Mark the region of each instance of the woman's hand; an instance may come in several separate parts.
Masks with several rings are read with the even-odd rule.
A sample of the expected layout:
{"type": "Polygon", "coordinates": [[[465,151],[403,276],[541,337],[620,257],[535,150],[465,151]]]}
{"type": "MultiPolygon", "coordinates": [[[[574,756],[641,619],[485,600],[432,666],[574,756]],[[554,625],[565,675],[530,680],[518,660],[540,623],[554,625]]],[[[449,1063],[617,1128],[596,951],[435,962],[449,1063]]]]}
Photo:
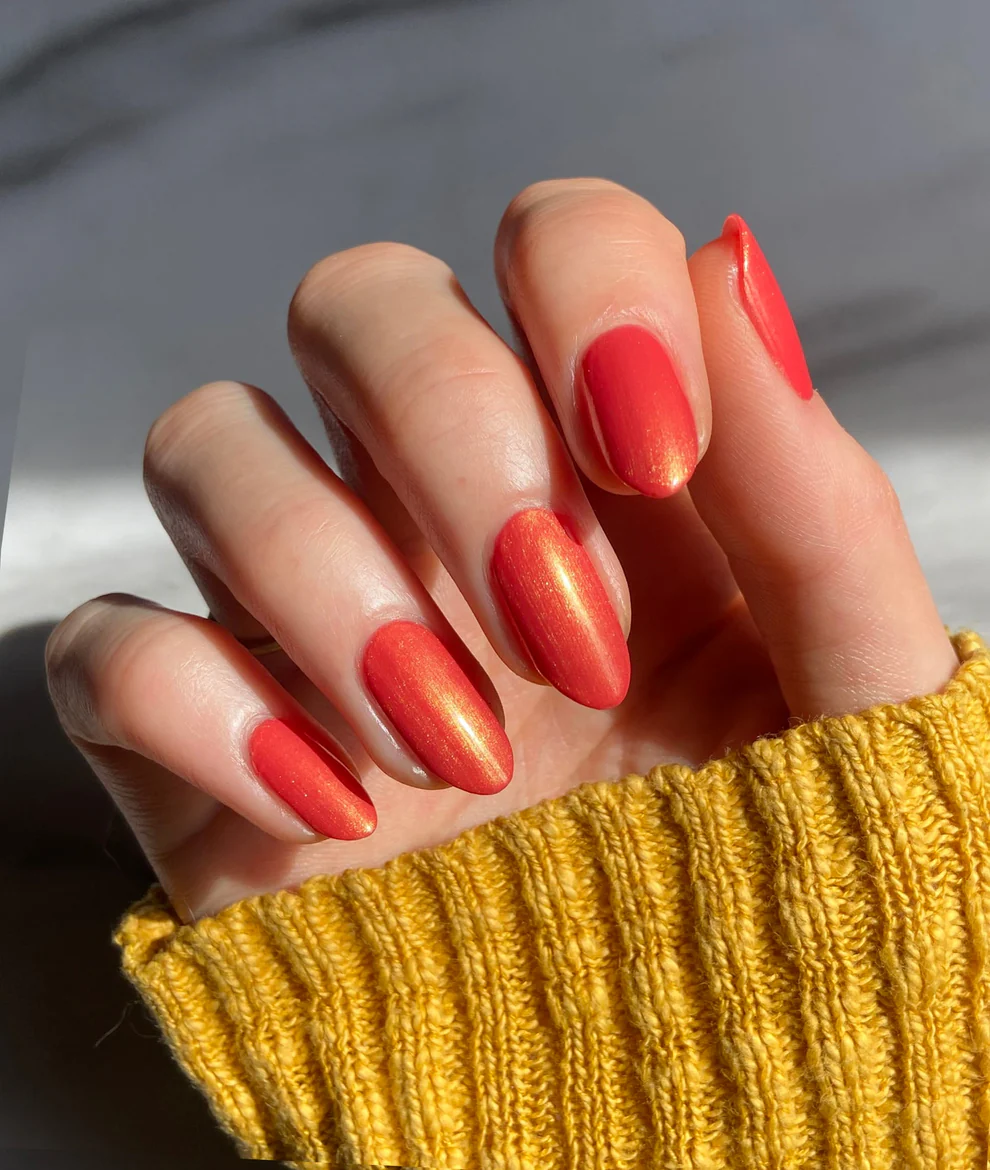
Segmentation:
{"type": "Polygon", "coordinates": [[[528,360],[519,359],[478,315],[444,262],[401,244],[370,244],[323,259],[304,279],[289,310],[290,344],[324,418],[343,473],[338,479],[263,391],[232,382],[203,386],[170,408],[150,430],[145,477],[155,508],[209,603],[215,623],[118,594],[86,602],[56,628],[47,647],[50,685],[63,725],[125,812],[180,913],[194,918],[246,895],[297,883],[312,874],[373,865],[579,785],[680,759],[695,764],[798,718],[845,712],[942,688],[956,664],[886,477],[815,396],[786,305],[752,235],[738,218],[688,261],[680,232],[644,199],[601,179],[536,183],[511,202],[496,236],[495,273],[528,360]],[[276,638],[281,650],[253,654],[245,645],[276,638]]]}

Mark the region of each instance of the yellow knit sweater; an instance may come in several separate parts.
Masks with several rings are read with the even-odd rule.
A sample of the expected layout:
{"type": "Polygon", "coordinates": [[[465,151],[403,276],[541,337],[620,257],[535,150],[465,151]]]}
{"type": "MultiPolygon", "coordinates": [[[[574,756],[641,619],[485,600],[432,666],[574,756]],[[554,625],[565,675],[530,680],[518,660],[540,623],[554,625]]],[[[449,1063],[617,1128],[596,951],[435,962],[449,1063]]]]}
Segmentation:
{"type": "Polygon", "coordinates": [[[246,1156],[312,1165],[527,1170],[890,1168],[987,1170],[990,1123],[990,654],[974,634],[954,638],[961,666],[943,694],[799,726],[699,768],[660,766],[647,775],[594,784],[375,869],[311,879],[297,891],[250,898],[190,927],[179,924],[158,892],[131,910],[116,934],[126,970],[160,1021],[173,1050],[246,1156]]]}

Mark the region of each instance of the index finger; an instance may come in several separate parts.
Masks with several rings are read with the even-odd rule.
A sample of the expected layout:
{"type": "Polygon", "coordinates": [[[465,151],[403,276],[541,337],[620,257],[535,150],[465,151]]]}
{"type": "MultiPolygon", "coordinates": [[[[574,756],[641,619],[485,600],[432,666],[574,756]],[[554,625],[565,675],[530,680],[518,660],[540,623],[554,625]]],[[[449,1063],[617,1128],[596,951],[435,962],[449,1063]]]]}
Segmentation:
{"type": "Polygon", "coordinates": [[[570,449],[588,477],[604,489],[622,494],[634,491],[654,498],[672,495],[689,480],[707,445],[711,426],[711,408],[696,307],[681,232],[649,202],[620,185],[600,179],[575,179],[534,183],[513,200],[502,219],[495,244],[496,273],[504,301],[521,328],[552,400],[570,449]]]}

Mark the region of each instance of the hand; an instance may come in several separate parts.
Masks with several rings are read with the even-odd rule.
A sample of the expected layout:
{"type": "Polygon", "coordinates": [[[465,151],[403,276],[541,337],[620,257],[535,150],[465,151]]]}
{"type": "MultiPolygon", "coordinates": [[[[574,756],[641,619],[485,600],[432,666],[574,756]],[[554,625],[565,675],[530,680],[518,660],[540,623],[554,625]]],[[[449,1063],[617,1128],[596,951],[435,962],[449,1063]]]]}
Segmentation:
{"type": "Polygon", "coordinates": [[[526,358],[519,358],[481,318],[442,261],[402,244],[369,244],[321,260],[302,281],[290,308],[290,344],[324,419],[343,474],[338,479],[263,391],[232,382],[204,386],[172,406],[150,430],[145,477],[155,508],[204,595],[216,622],[116,594],[85,603],[55,629],[47,650],[50,686],[63,726],[123,809],[180,914],[192,919],[249,894],[295,884],[311,874],[374,865],[577,786],[678,759],[695,764],[802,717],[848,712],[942,688],[956,664],[886,477],[814,394],[790,315],[752,234],[738,218],[688,261],[680,232],[647,202],[614,183],[587,179],[534,184],[510,203],[496,235],[495,274],[526,358]],[[282,650],[254,655],[241,643],[275,638],[282,650]]]}

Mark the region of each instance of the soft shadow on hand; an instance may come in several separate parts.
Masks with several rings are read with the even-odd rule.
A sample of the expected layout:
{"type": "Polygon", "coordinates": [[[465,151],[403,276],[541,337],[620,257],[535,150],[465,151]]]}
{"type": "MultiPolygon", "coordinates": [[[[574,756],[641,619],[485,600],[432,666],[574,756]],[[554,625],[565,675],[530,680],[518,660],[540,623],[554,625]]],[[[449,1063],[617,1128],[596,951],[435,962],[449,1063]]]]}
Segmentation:
{"type": "Polygon", "coordinates": [[[241,1164],[229,1142],[215,1126],[203,1099],[186,1081],[118,967],[110,932],[130,902],[144,893],[153,875],[102,787],[60,729],[47,694],[42,653],[52,625],[38,624],[18,628],[0,639],[0,741],[3,745],[2,814],[0,818],[0,1077],[0,1145],[13,1149],[98,1152],[101,1167],[233,1167],[241,1164]]]}

